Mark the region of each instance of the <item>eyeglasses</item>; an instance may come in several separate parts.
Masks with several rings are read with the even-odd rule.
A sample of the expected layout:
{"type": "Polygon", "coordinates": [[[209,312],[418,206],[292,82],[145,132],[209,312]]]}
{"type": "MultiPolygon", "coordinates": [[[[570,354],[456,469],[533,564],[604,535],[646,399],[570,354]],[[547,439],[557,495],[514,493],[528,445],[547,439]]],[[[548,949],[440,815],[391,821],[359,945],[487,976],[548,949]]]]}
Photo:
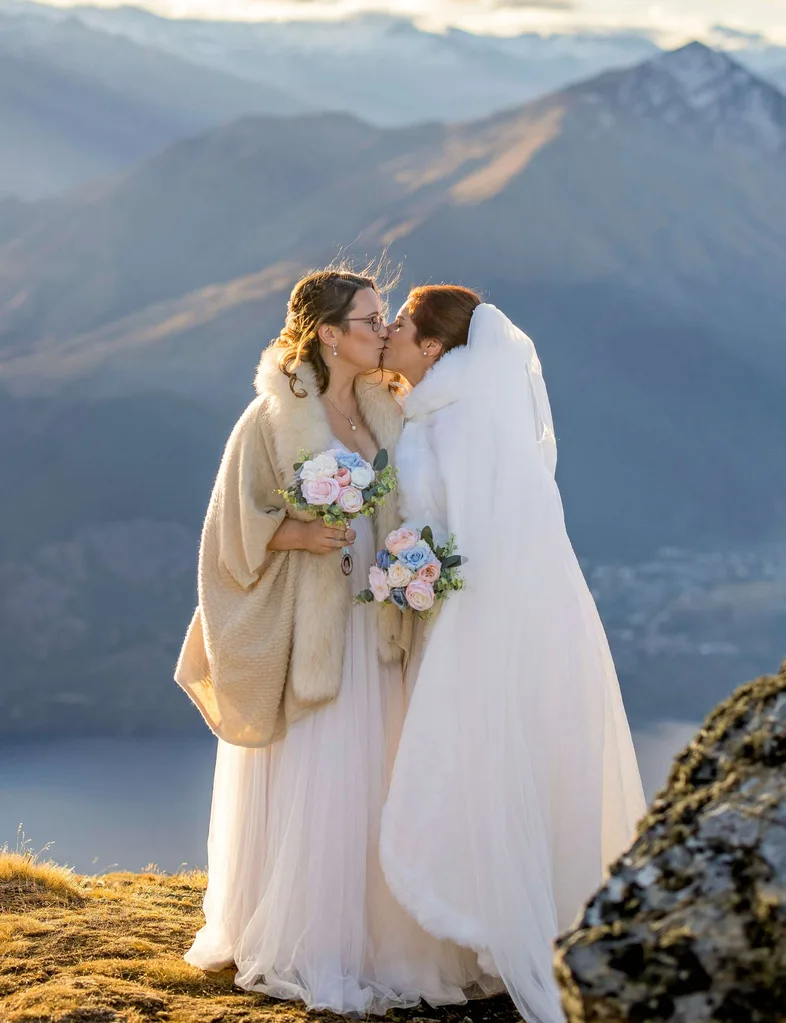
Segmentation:
{"type": "Polygon", "coordinates": [[[365,322],[369,324],[375,333],[379,332],[383,324],[383,319],[379,314],[375,313],[365,317],[347,317],[346,321],[356,321],[365,322]]]}

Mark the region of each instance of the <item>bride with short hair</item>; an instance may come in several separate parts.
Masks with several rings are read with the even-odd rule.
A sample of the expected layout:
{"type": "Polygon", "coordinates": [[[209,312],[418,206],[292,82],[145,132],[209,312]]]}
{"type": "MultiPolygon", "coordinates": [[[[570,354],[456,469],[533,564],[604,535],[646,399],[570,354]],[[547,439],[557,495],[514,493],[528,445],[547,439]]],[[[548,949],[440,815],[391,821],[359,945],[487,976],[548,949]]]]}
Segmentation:
{"type": "Polygon", "coordinates": [[[431,526],[438,542],[453,533],[464,556],[465,589],[448,597],[433,622],[417,630],[408,670],[411,698],[383,816],[380,857],[394,895],[429,934],[473,949],[484,971],[501,976],[527,1023],[555,1023],[563,1019],[552,968],[554,941],[602,881],[605,869],[629,844],[645,805],[634,749],[605,632],[567,535],[555,474],[556,444],[548,398],[534,343],[499,310],[468,289],[442,285],[414,289],[390,328],[384,364],[414,385],[405,403],[406,424],[397,450],[402,515],[410,527],[431,526]]]}

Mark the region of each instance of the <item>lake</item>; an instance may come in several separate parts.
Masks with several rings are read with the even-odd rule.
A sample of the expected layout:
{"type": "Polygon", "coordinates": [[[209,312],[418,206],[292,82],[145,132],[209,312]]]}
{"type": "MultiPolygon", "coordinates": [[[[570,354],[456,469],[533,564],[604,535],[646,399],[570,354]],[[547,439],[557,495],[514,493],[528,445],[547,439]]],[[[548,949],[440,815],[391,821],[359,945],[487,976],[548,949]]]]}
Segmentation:
{"type": "MultiPolygon", "coordinates": [[[[151,863],[168,872],[183,866],[205,866],[215,741],[207,737],[199,739],[95,739],[6,742],[0,750],[0,843],[15,847],[17,828],[21,824],[34,852],[51,843],[48,855],[82,873],[97,873],[115,869],[139,870],[151,863]]],[[[646,792],[649,799],[666,778],[673,756],[685,746],[699,726],[665,721],[651,730],[634,735],[646,792]]]]}

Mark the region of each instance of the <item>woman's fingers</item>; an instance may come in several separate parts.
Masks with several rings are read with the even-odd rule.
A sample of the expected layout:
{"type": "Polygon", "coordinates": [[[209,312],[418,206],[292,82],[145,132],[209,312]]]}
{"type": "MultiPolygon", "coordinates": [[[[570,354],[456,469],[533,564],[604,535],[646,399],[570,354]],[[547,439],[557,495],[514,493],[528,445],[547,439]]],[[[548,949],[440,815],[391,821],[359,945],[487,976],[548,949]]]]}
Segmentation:
{"type": "Polygon", "coordinates": [[[356,537],[356,532],[352,529],[339,526],[332,526],[322,523],[322,541],[325,551],[329,551],[336,550],[353,543],[356,537]]]}
{"type": "Polygon", "coordinates": [[[342,527],[330,527],[327,531],[328,536],[334,540],[338,540],[343,544],[353,542],[357,534],[353,529],[342,527]]]}

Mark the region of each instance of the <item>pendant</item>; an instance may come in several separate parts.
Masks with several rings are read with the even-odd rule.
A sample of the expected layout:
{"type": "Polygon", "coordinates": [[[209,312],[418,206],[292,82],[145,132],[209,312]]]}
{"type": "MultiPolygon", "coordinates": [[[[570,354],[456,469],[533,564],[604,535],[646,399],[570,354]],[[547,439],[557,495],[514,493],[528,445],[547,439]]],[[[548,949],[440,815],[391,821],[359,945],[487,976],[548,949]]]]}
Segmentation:
{"type": "Polygon", "coordinates": [[[341,568],[344,575],[348,576],[352,573],[353,567],[353,560],[351,552],[349,548],[345,547],[342,553],[341,564],[341,568]]]}
{"type": "Polygon", "coordinates": [[[348,419],[351,431],[355,432],[357,429],[357,427],[354,422],[351,418],[348,419]]]}

